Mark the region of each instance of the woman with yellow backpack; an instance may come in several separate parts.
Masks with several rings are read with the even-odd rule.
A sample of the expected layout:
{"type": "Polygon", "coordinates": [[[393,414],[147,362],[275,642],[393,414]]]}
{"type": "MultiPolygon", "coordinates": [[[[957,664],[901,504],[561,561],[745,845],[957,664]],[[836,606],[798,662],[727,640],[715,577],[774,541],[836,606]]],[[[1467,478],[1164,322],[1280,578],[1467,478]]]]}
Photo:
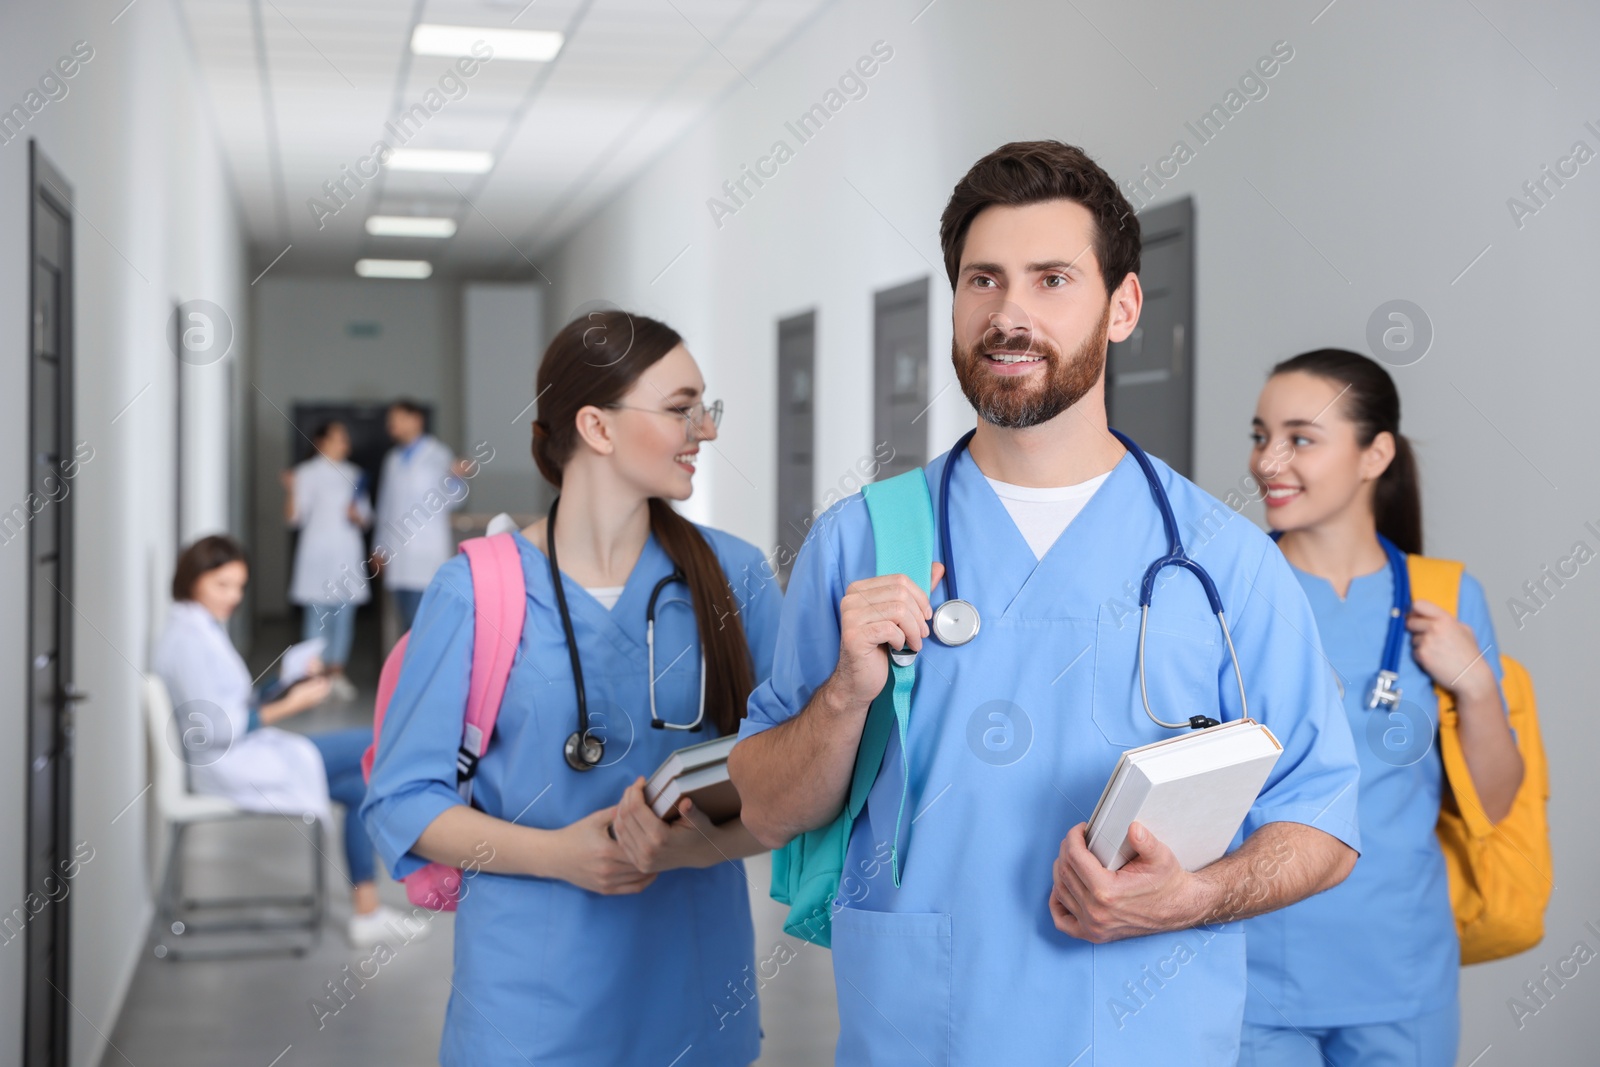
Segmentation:
{"type": "Polygon", "coordinates": [[[1541,935],[1550,864],[1544,827],[1545,771],[1526,673],[1512,661],[1501,662],[1484,590],[1459,564],[1422,557],[1422,521],[1416,459],[1399,426],[1400,401],[1392,379],[1378,363],[1353,352],[1322,348],[1277,364],[1260,396],[1253,421],[1251,471],[1263,491],[1269,526],[1307,595],[1356,740],[1361,765],[1359,815],[1362,855],[1350,877],[1333,889],[1247,923],[1248,989],[1240,1063],[1244,1067],[1359,1064],[1447,1067],[1455,1062],[1459,1030],[1459,964],[1529,948],[1541,935]]]}

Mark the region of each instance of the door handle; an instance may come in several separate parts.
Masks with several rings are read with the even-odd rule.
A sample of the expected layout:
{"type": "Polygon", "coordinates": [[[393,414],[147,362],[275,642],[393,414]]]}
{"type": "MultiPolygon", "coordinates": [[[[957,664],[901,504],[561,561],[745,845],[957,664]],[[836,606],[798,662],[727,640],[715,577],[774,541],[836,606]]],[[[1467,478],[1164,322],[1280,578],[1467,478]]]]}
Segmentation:
{"type": "Polygon", "coordinates": [[[90,693],[78,688],[75,684],[69,683],[62,688],[62,697],[64,703],[71,704],[89,700],[90,693]]]}

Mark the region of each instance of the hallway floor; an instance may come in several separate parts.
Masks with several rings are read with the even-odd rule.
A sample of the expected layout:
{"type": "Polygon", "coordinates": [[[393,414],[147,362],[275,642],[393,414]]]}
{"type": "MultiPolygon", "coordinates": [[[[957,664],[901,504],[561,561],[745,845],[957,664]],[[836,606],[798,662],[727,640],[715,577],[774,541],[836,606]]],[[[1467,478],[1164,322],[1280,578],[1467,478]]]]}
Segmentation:
{"type": "MultiPolygon", "coordinates": [[[[147,945],[101,1067],[209,1067],[221,1063],[267,1067],[326,1067],[371,1064],[420,1067],[436,1063],[452,959],[452,915],[437,915],[430,937],[394,948],[394,954],[335,1014],[314,1005],[328,997],[327,982],[345,979],[343,968],[373,959],[373,950],[349,948],[343,930],[351,910],[336,827],[326,844],[329,909],[319,944],[302,957],[281,956],[222,961],[157,959],[147,945]]],[[[788,959],[762,989],[763,1067],[804,1067],[831,1062],[838,1026],[829,954],[782,934],[783,909],[768,898],[769,862],[764,856],[746,861],[755,924],[757,961],[788,959]]],[[[188,838],[185,888],[203,893],[269,892],[304,885],[307,844],[291,827],[264,820],[257,823],[196,828],[188,838]]],[[[308,733],[368,724],[377,671],[375,625],[362,616],[350,674],[362,693],[355,703],[318,708],[296,719],[294,728],[308,733]]],[[[261,670],[298,632],[286,623],[257,625],[256,647],[269,653],[252,657],[252,670],[261,670]]],[[[379,888],[387,904],[405,906],[404,891],[382,874],[379,888]]]]}

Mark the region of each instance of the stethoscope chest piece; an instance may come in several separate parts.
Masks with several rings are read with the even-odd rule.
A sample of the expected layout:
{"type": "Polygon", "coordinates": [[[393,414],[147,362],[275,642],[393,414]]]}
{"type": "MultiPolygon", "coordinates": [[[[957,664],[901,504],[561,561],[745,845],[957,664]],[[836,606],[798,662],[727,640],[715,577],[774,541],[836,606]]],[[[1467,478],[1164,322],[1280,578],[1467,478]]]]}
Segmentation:
{"type": "Polygon", "coordinates": [[[981,619],[976,607],[968,601],[960,599],[948,599],[933,611],[930,628],[934,637],[947,646],[960,646],[970,642],[979,632],[981,619]]]}
{"type": "Polygon", "coordinates": [[[588,771],[599,765],[604,755],[604,742],[586,731],[574,731],[567,739],[564,748],[565,761],[575,770],[588,771]]]}

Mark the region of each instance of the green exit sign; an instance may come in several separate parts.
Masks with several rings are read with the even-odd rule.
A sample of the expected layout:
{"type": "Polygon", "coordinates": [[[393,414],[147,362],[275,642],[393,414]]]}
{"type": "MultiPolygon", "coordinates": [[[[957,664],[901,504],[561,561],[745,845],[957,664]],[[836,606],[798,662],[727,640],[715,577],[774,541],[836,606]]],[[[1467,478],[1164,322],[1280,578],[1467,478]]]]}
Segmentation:
{"type": "Polygon", "coordinates": [[[356,338],[375,338],[381,334],[381,323],[374,321],[353,321],[346,324],[346,332],[349,337],[356,338]]]}

